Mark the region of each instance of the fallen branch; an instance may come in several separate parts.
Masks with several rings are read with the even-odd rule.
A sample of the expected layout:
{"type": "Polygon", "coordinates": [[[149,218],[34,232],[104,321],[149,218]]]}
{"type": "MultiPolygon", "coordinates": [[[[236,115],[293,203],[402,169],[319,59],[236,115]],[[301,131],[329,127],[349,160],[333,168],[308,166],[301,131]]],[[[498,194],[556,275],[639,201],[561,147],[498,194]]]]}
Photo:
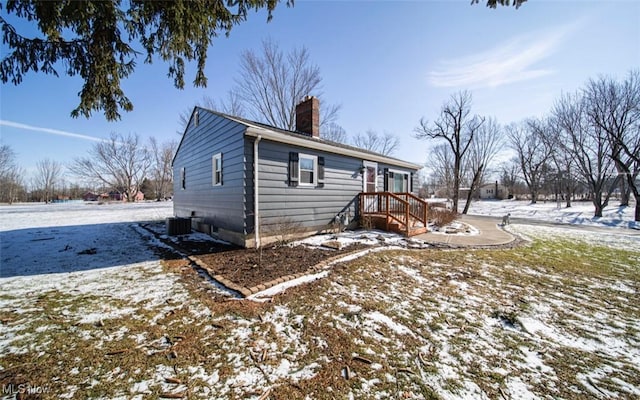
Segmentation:
{"type": "Polygon", "coordinates": [[[166,377],[165,380],[166,383],[176,384],[178,385],[182,383],[183,382],[179,379],[178,378],[166,377]]]}
{"type": "Polygon", "coordinates": [[[608,397],[607,393],[606,393],[597,386],[589,376],[587,376],[587,382],[592,386],[599,392],[606,397],[608,397]]]}
{"type": "Polygon", "coordinates": [[[415,375],[415,371],[414,373],[411,369],[403,367],[402,367],[397,369],[397,372],[404,373],[411,375],[415,375]]]}
{"type": "Polygon", "coordinates": [[[271,389],[269,388],[257,399],[259,400],[263,400],[267,399],[267,398],[269,395],[271,391],[271,389]]]}
{"type": "Polygon", "coordinates": [[[352,359],[352,360],[361,362],[367,364],[372,364],[372,361],[366,358],[359,356],[354,356],[352,359]]]}
{"type": "Polygon", "coordinates": [[[129,349],[119,349],[121,350],[110,351],[112,352],[107,352],[106,355],[109,356],[117,355],[125,353],[129,351],[129,349]]]}
{"type": "Polygon", "coordinates": [[[186,395],[186,391],[182,391],[184,392],[175,393],[171,393],[167,392],[163,393],[160,394],[160,398],[180,399],[185,397],[186,395]]]}
{"type": "Polygon", "coordinates": [[[351,372],[349,366],[345,366],[344,370],[343,368],[344,375],[343,375],[346,380],[349,380],[351,377],[351,372]]]}
{"type": "Polygon", "coordinates": [[[269,377],[269,376],[260,363],[257,357],[249,350],[249,354],[251,359],[254,363],[257,369],[258,368],[259,369],[265,378],[266,381],[270,384],[272,383],[269,377]]]}

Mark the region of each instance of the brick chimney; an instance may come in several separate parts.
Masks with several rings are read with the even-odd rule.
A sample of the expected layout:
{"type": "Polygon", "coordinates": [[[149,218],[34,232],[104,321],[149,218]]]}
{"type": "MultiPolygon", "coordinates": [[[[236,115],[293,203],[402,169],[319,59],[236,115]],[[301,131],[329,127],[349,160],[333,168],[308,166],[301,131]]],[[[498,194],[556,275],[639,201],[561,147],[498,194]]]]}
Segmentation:
{"type": "Polygon", "coordinates": [[[300,132],[308,134],[319,139],[320,132],[319,131],[319,99],[313,96],[306,96],[296,107],[296,130],[300,132]]]}

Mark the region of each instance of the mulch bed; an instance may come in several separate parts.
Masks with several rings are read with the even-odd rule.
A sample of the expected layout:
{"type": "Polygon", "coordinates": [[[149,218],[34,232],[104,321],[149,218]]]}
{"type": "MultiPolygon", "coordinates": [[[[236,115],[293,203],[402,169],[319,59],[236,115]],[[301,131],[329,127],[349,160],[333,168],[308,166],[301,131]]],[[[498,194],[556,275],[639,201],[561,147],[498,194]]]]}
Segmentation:
{"type": "MultiPolygon", "coordinates": [[[[229,288],[247,296],[247,291],[242,289],[263,289],[281,281],[285,281],[310,272],[315,267],[325,261],[372,246],[356,244],[339,249],[309,247],[302,245],[297,246],[279,245],[271,246],[260,249],[247,249],[210,240],[205,241],[191,240],[186,236],[174,237],[171,241],[161,237],[164,233],[163,225],[143,224],[141,226],[151,232],[160,240],[187,255],[189,259],[213,278],[229,288]]],[[[493,246],[474,246],[473,248],[509,249],[523,245],[524,241],[517,237],[513,242],[505,245],[493,246]]],[[[431,243],[430,249],[470,249],[466,246],[458,246],[442,243],[431,243]]],[[[182,258],[178,253],[160,249],[163,259],[182,258]]]]}
{"type": "MultiPolygon", "coordinates": [[[[356,244],[338,249],[309,247],[302,245],[297,246],[281,245],[268,246],[261,249],[247,249],[214,241],[189,240],[188,236],[178,236],[168,240],[164,235],[164,226],[160,224],[141,224],[140,226],[152,233],[156,238],[169,245],[181,253],[186,255],[213,278],[233,290],[240,288],[251,288],[286,277],[292,278],[293,276],[308,273],[311,269],[324,261],[365,248],[370,247],[362,244],[356,244]]],[[[170,259],[183,258],[177,252],[173,252],[166,249],[157,249],[163,259],[170,259]]]]}
{"type": "Polygon", "coordinates": [[[222,276],[235,283],[248,288],[282,277],[306,272],[319,263],[333,257],[367,247],[363,245],[353,245],[337,250],[328,250],[298,246],[285,246],[266,247],[261,250],[255,249],[245,249],[199,255],[198,259],[205,263],[211,271],[222,276]]]}

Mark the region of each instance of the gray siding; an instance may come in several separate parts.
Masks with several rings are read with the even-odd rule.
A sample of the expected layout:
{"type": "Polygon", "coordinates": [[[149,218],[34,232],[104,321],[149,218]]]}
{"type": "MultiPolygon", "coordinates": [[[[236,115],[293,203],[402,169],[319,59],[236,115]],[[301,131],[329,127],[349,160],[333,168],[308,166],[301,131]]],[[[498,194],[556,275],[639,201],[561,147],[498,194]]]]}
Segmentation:
{"type": "MultiPolygon", "coordinates": [[[[200,109],[198,126],[191,120],[173,163],[174,181],[174,214],[179,217],[195,217],[197,222],[237,234],[233,239],[241,243],[244,238],[250,238],[255,231],[253,162],[254,158],[254,138],[245,136],[247,126],[228,118],[200,109]],[[219,186],[212,185],[212,156],[222,152],[223,184],[219,186]],[[185,190],[181,184],[181,171],[184,167],[186,171],[185,190]]],[[[358,194],[362,191],[363,179],[360,169],[365,160],[357,158],[313,150],[263,139],[259,144],[259,199],[261,232],[263,236],[282,234],[284,225],[293,224],[308,229],[325,229],[340,213],[347,213],[352,221],[357,216],[358,194]],[[289,152],[324,157],[325,173],[324,185],[320,187],[289,186],[289,152]]],[[[377,163],[381,173],[386,168],[413,173],[417,182],[415,171],[389,165],[377,163]]],[[[384,177],[380,172],[378,179],[378,190],[383,190],[384,177]]]]}
{"type": "MultiPolygon", "coordinates": [[[[356,217],[357,195],[362,191],[363,179],[359,171],[364,160],[271,142],[261,141],[259,151],[260,163],[259,200],[261,228],[264,233],[277,231],[281,226],[283,221],[291,221],[304,227],[322,229],[334,220],[337,214],[348,211],[352,219],[356,217]],[[294,152],[325,157],[325,187],[292,187],[288,185],[288,176],[289,152],[294,152]]],[[[379,176],[379,190],[383,189],[383,177],[379,176]]],[[[394,169],[415,172],[401,168],[389,166],[394,169]]],[[[388,165],[378,164],[379,168],[384,168],[388,165]]]]}
{"type": "Polygon", "coordinates": [[[236,122],[200,109],[198,127],[191,121],[175,158],[173,166],[174,178],[174,214],[179,217],[188,217],[195,213],[195,217],[200,218],[201,222],[232,231],[244,233],[245,207],[244,207],[246,180],[244,159],[245,155],[244,138],[245,126],[236,122]],[[222,186],[212,186],[212,155],[222,152],[222,186]],[[186,183],[184,190],[181,186],[181,170],[184,166],[186,173],[186,183]]]}

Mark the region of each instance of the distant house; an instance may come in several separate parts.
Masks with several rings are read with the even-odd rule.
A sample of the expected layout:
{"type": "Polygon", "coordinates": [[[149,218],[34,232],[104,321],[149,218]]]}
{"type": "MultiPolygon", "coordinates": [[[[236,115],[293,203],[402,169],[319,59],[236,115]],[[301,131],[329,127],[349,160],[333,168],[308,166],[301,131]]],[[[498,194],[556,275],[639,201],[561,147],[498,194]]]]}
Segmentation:
{"type": "Polygon", "coordinates": [[[97,201],[100,197],[100,195],[95,193],[90,192],[86,192],[82,197],[84,201],[97,201]]]}
{"type": "Polygon", "coordinates": [[[319,135],[319,104],[317,98],[308,97],[296,107],[296,131],[290,131],[197,107],[193,111],[173,161],[174,181],[174,213],[176,217],[189,217],[196,229],[246,247],[259,246],[287,233],[313,233],[325,230],[331,224],[337,221],[347,224],[355,219],[364,203],[369,210],[381,211],[386,200],[382,193],[403,194],[402,200],[390,195],[395,211],[407,205],[417,181],[416,172],[421,166],[409,162],[353,147],[321,139],[319,135]],[[362,203],[361,192],[381,193],[381,196],[372,196],[362,203]]]}
{"type": "Polygon", "coordinates": [[[486,184],[480,187],[479,191],[479,195],[481,199],[505,199],[508,193],[506,187],[498,184],[498,182],[491,184],[486,184]]]}
{"type": "MultiPolygon", "coordinates": [[[[127,201],[127,197],[125,193],[115,190],[100,195],[100,198],[105,200],[112,201],[127,201]]],[[[138,191],[134,197],[133,201],[140,201],[144,200],[144,192],[138,191]]]]}

